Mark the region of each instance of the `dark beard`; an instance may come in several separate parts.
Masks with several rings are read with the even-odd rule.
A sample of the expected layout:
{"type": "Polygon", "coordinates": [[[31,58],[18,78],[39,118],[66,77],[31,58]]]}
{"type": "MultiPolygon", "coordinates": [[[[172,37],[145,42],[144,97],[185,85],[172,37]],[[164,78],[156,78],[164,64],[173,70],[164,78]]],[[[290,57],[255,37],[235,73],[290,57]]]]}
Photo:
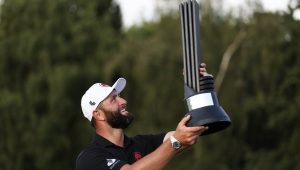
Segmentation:
{"type": "Polygon", "coordinates": [[[129,116],[125,116],[120,113],[120,110],[114,111],[110,111],[103,108],[100,109],[105,113],[106,119],[109,125],[113,128],[121,129],[125,129],[130,125],[134,118],[129,112],[128,115],[129,116]]]}

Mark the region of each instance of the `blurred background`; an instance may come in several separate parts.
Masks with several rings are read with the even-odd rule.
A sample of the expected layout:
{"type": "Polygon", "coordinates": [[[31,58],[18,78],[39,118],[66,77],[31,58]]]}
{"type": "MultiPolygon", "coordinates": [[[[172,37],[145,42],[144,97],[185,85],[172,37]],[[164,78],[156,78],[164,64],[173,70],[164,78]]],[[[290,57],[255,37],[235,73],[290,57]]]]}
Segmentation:
{"type": "MultiPolygon", "coordinates": [[[[94,132],[88,121],[83,116],[80,105],[81,96],[90,85],[99,81],[111,84],[120,76],[127,78],[127,86],[121,95],[128,100],[128,108],[135,116],[135,121],[126,131],[127,135],[159,133],[173,130],[184,114],[181,33],[178,6],[180,1],[161,0],[155,2],[155,17],[151,19],[144,18],[137,23],[126,24],[122,11],[126,0],[109,0],[93,1],[77,0],[26,0],[0,0],[0,14],[0,164],[0,170],[60,170],[75,169],[75,161],[79,152],[91,142],[94,132]]],[[[221,132],[200,138],[198,143],[172,160],[165,169],[180,170],[184,169],[199,170],[300,170],[300,164],[300,41],[299,0],[289,0],[282,10],[266,10],[261,1],[249,0],[234,9],[228,8],[224,1],[210,0],[200,0],[200,8],[201,54],[209,72],[214,75],[219,101],[232,120],[232,126],[221,132]]]]}

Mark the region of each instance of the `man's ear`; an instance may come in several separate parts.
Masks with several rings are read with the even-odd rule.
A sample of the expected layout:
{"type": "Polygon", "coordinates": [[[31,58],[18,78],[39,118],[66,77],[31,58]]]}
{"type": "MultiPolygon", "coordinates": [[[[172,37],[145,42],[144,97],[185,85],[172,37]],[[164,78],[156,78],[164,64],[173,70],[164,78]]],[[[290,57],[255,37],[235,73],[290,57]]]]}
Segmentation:
{"type": "Polygon", "coordinates": [[[96,120],[100,121],[104,121],[105,119],[104,113],[100,110],[98,109],[96,110],[94,110],[93,113],[93,118],[96,120]]]}

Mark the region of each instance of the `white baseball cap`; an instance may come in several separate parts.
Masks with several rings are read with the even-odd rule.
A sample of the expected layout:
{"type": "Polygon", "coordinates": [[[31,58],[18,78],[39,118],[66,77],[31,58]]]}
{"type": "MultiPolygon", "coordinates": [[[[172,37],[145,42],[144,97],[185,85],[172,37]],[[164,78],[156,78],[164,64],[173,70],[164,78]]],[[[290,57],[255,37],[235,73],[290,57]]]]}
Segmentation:
{"type": "Polygon", "coordinates": [[[90,121],[92,120],[92,118],[93,112],[99,104],[101,102],[114,90],[116,90],[118,94],[123,90],[126,84],[126,80],[124,78],[120,78],[112,85],[114,86],[110,86],[106,84],[102,83],[96,83],[89,88],[82,97],[81,101],[81,105],[84,116],[90,121]]]}

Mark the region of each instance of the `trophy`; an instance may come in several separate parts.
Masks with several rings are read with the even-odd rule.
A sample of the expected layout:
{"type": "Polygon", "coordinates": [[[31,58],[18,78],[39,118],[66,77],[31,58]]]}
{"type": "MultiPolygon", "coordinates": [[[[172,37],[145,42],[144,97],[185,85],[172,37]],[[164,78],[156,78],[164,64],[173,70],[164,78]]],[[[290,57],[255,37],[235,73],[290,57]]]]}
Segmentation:
{"type": "Polygon", "coordinates": [[[199,4],[194,0],[187,0],[182,2],[179,6],[181,22],[182,41],[183,53],[184,75],[184,100],[187,114],[191,115],[191,119],[188,121],[187,126],[207,126],[210,128],[200,135],[206,135],[214,133],[222,130],[226,128],[231,125],[231,121],[229,117],[223,109],[219,104],[216,93],[214,90],[214,78],[210,75],[200,76],[199,71],[199,66],[201,62],[200,53],[200,44],[199,11],[199,4]]]}

